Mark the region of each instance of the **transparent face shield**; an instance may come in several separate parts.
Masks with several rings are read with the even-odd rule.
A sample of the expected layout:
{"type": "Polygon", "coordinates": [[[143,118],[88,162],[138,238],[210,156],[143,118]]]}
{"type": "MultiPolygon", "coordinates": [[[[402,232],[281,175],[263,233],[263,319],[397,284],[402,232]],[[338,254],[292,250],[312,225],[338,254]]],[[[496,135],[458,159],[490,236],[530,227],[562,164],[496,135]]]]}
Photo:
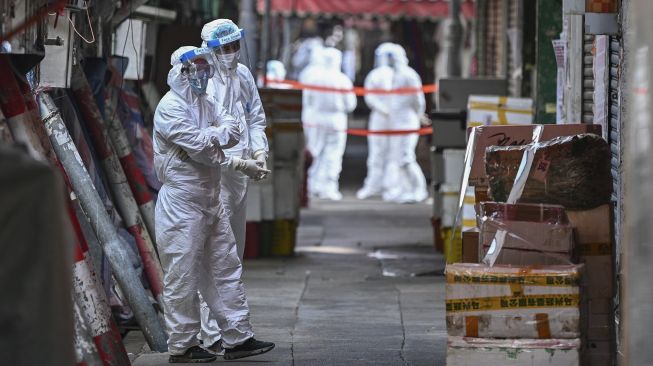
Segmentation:
{"type": "Polygon", "coordinates": [[[247,43],[244,30],[240,29],[237,32],[206,42],[208,48],[212,49],[217,64],[221,65],[229,70],[233,70],[237,67],[238,63],[244,64],[251,69],[250,61],[248,51],[247,43]]]}
{"type": "Polygon", "coordinates": [[[182,71],[187,77],[190,85],[196,93],[201,94],[205,93],[209,80],[214,76],[214,67],[206,59],[203,55],[208,54],[208,50],[202,49],[197,49],[188,52],[181,56],[181,60],[183,64],[182,71]]]}

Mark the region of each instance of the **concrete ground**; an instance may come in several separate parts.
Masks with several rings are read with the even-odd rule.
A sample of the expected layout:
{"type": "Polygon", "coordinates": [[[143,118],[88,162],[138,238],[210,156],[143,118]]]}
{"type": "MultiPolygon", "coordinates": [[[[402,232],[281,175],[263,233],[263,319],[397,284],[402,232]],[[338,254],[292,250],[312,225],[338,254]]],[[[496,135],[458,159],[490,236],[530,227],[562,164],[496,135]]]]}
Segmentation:
{"type": "MultiPolygon", "coordinates": [[[[266,354],[242,360],[230,361],[243,365],[269,364],[276,365],[445,365],[446,329],[444,312],[443,257],[433,252],[430,222],[431,206],[427,204],[407,205],[388,204],[378,200],[359,201],[352,197],[364,174],[364,140],[350,140],[343,171],[344,200],[340,202],[314,202],[302,213],[295,258],[246,260],[244,264],[244,279],[257,338],[275,342],[277,348],[266,354]]],[[[132,331],[125,341],[135,365],[166,365],[168,355],[148,352],[140,333],[132,331]]],[[[215,363],[227,362],[219,358],[215,363]]]]}

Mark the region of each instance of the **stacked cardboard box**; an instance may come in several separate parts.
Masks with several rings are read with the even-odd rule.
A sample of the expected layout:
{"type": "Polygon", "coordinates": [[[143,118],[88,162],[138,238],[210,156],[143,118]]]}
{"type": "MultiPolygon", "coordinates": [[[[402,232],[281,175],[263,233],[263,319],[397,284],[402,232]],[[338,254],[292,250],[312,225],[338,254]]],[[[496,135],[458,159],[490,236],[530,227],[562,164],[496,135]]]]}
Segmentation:
{"type": "Polygon", "coordinates": [[[471,365],[500,366],[573,366],[579,364],[579,355],[580,341],[576,339],[513,339],[509,340],[457,337],[449,337],[447,355],[447,366],[467,366],[471,365]]]}
{"type": "Polygon", "coordinates": [[[491,265],[498,264],[533,265],[567,264],[571,262],[573,245],[573,227],[569,224],[564,207],[556,205],[520,204],[507,204],[491,202],[480,203],[480,229],[479,258],[484,258],[484,262],[491,265]]]}
{"type": "MultiPolygon", "coordinates": [[[[610,205],[595,207],[608,201],[609,188],[596,195],[585,195],[588,199],[573,200],[580,191],[612,186],[606,169],[586,171],[590,164],[609,168],[609,154],[605,154],[605,144],[594,136],[587,135],[545,143],[558,137],[602,133],[599,125],[561,125],[523,126],[481,126],[471,130],[467,156],[474,156],[466,162],[469,175],[467,183],[474,188],[477,216],[477,228],[462,231],[462,259],[466,262],[483,262],[483,264],[450,264],[447,268],[447,323],[449,335],[447,365],[485,364],[512,365],[528,363],[538,365],[610,365],[613,358],[613,322],[612,300],[614,278],[610,205]],[[529,182],[532,171],[544,165],[544,186],[540,175],[526,190],[528,204],[488,203],[499,196],[487,196],[491,178],[499,178],[505,194],[499,198],[506,200],[511,190],[525,148],[507,148],[530,144],[535,137],[542,148],[539,157],[546,165],[530,158],[531,169],[525,182],[529,182]],[[493,177],[486,175],[485,151],[488,146],[506,146],[507,155],[493,156],[497,175],[493,177]],[[545,272],[556,278],[575,278],[575,280],[561,280],[564,286],[555,286],[556,280],[547,281],[545,272]],[[500,163],[513,156],[516,164],[510,164],[511,174],[505,175],[507,165],[500,163]],[[561,298],[576,293],[575,302],[561,298]],[[549,296],[553,298],[530,299],[528,296],[549,296]],[[555,308],[561,304],[566,304],[563,310],[555,308]],[[565,203],[557,206],[543,203],[565,203]],[[556,178],[556,173],[569,182],[556,178]]],[[[515,190],[518,202],[524,191],[515,190]]]]}
{"type": "Polygon", "coordinates": [[[533,100],[529,98],[515,98],[503,96],[498,96],[470,95],[468,102],[468,113],[467,126],[498,125],[528,125],[533,123],[533,100]]]}
{"type": "Polygon", "coordinates": [[[614,276],[614,262],[612,205],[603,205],[594,209],[582,211],[568,211],[568,216],[571,224],[575,227],[576,251],[578,262],[584,264],[586,271],[585,275],[584,320],[583,318],[585,345],[582,356],[583,364],[595,366],[609,365],[613,364],[615,352],[614,337],[614,323],[613,298],[615,293],[614,276]]]}
{"type": "Polygon", "coordinates": [[[580,281],[583,265],[572,265],[525,267],[504,265],[488,266],[481,264],[459,264],[447,265],[446,305],[448,340],[447,365],[468,365],[472,364],[495,365],[522,364],[527,359],[543,365],[578,365],[580,339],[580,281]],[[566,350],[562,359],[552,359],[545,357],[555,355],[555,348],[566,350]],[[527,348],[532,355],[518,361],[513,357],[521,353],[527,348]],[[540,363],[546,360],[554,363],[540,363]]]}

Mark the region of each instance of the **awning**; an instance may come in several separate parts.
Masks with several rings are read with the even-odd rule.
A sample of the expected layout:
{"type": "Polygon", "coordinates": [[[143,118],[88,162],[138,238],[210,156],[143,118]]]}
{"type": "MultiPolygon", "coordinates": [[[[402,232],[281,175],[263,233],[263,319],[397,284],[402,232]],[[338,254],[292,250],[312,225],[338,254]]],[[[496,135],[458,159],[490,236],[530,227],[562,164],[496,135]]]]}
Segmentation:
{"type": "MultiPolygon", "coordinates": [[[[447,17],[449,13],[449,0],[444,0],[271,0],[271,13],[289,15],[295,13],[300,16],[309,15],[367,15],[386,16],[392,18],[408,17],[413,18],[426,18],[430,19],[447,17]]],[[[474,17],[474,2],[470,0],[463,0],[462,11],[465,17],[470,18],[474,17]]],[[[265,10],[265,0],[258,0],[258,10],[262,15],[265,10]]]]}

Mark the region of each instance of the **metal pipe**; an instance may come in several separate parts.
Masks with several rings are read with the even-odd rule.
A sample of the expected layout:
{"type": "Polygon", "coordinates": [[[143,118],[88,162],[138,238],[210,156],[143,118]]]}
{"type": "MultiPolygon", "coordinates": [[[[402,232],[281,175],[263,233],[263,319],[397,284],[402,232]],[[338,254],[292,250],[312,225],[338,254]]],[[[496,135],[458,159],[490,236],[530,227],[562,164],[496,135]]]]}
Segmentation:
{"type": "Polygon", "coordinates": [[[132,310],[151,349],[160,352],[167,351],[166,335],[153,307],[148,298],[136,272],[133,267],[125,249],[126,245],[119,236],[108,215],[97,192],[94,188],[91,178],[86,170],[74,144],[56,107],[48,94],[42,93],[39,99],[39,105],[47,133],[52,143],[54,150],[65,170],[85,212],[87,212],[90,222],[103,246],[104,252],[115,270],[114,274],[132,310]]]}
{"type": "Polygon", "coordinates": [[[242,0],[240,3],[240,9],[239,26],[245,30],[245,36],[247,48],[247,53],[251,64],[248,65],[256,81],[258,68],[259,64],[258,64],[256,35],[258,34],[257,29],[257,21],[255,11],[255,4],[254,0],[242,0]]]}
{"type": "Polygon", "coordinates": [[[460,20],[461,4],[460,0],[450,0],[450,10],[449,15],[450,21],[446,36],[447,68],[447,77],[457,76],[461,76],[462,72],[461,58],[462,38],[462,24],[460,20]]]}
{"type": "MultiPolygon", "coordinates": [[[[128,231],[134,236],[143,263],[146,276],[151,289],[158,301],[162,306],[163,272],[152,241],[139,210],[139,207],[128,183],[128,179],[111,144],[106,127],[101,114],[93,96],[88,80],[79,66],[74,66],[72,74],[72,91],[77,101],[97,153],[107,177],[109,185],[118,206],[120,214],[125,221],[128,231]]],[[[150,203],[153,209],[153,204],[150,198],[150,203]]],[[[122,146],[126,141],[121,141],[122,146]]],[[[122,150],[128,149],[123,146],[122,150]]]]}
{"type": "Polygon", "coordinates": [[[270,27],[270,22],[271,0],[265,0],[265,11],[263,21],[263,29],[261,42],[262,64],[263,82],[263,86],[267,86],[267,62],[270,58],[269,50],[270,46],[270,36],[271,32],[270,27]]]}

